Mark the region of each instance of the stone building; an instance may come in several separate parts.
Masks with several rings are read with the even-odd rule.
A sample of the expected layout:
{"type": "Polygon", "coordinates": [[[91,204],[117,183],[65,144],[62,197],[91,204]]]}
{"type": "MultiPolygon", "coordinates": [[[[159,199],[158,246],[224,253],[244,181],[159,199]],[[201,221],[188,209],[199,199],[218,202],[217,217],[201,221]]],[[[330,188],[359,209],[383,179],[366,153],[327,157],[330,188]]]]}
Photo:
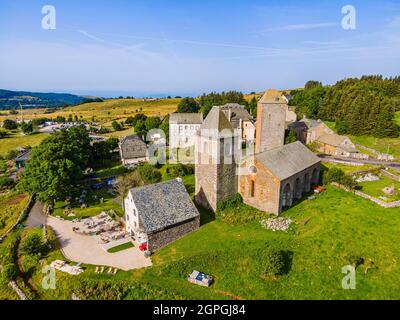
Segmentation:
{"type": "Polygon", "coordinates": [[[267,90],[258,103],[257,110],[256,143],[256,153],[262,152],[268,150],[284,145],[287,100],[278,90],[267,90]]]}
{"type": "Polygon", "coordinates": [[[278,214],[286,207],[290,207],[295,199],[299,199],[306,193],[310,191],[312,185],[319,183],[320,167],[320,159],[305,147],[300,141],[253,155],[241,161],[239,175],[239,191],[243,198],[244,202],[260,210],[278,214]]]}
{"type": "Polygon", "coordinates": [[[171,113],[169,119],[169,142],[170,148],[185,148],[190,147],[194,145],[194,138],[197,130],[199,130],[201,125],[203,121],[203,117],[202,113],[171,113]]]}
{"type": "Polygon", "coordinates": [[[147,243],[147,248],[152,252],[156,251],[170,243],[199,228],[200,224],[200,214],[191,199],[182,181],[178,179],[168,181],[132,189],[128,193],[127,197],[124,199],[126,231],[129,232],[138,244],[147,243]]]}
{"type": "Polygon", "coordinates": [[[250,143],[254,142],[255,138],[255,131],[256,129],[253,120],[253,118],[245,108],[244,106],[236,103],[228,103],[224,105],[219,107],[224,113],[228,120],[231,124],[233,128],[237,132],[236,134],[240,136],[240,143],[246,143],[244,142],[250,143]]]}
{"type": "Polygon", "coordinates": [[[195,151],[195,201],[204,207],[216,211],[218,203],[230,198],[237,192],[236,163],[236,157],[239,150],[239,138],[222,110],[217,107],[213,107],[205,119],[196,136],[195,151]]]}
{"type": "Polygon", "coordinates": [[[122,164],[126,166],[134,165],[143,162],[148,161],[148,152],[146,143],[137,135],[131,135],[125,137],[120,140],[119,144],[119,148],[121,160],[122,164]]]}
{"type": "Polygon", "coordinates": [[[272,213],[279,214],[285,207],[290,207],[295,199],[301,198],[303,194],[310,191],[312,185],[318,183],[320,172],[320,159],[300,142],[284,145],[287,100],[277,90],[270,90],[265,93],[258,104],[257,119],[256,152],[242,157],[242,152],[236,152],[237,147],[240,140],[223,112],[215,106],[206,118],[198,133],[195,146],[196,165],[196,203],[215,211],[219,203],[230,198],[238,192],[242,195],[244,202],[258,209],[272,213]],[[217,159],[217,163],[210,160],[217,159]]]}

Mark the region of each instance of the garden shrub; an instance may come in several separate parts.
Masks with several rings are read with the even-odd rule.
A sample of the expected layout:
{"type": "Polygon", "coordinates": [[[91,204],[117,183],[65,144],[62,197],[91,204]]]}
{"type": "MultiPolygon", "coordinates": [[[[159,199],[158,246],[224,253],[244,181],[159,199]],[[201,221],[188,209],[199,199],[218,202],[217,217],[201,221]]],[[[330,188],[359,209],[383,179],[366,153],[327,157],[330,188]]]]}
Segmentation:
{"type": "Polygon", "coordinates": [[[3,265],[2,276],[3,280],[7,282],[11,281],[16,279],[18,275],[18,269],[15,263],[11,263],[4,266],[3,265]]]}
{"type": "Polygon", "coordinates": [[[286,264],[286,254],[283,250],[279,250],[270,248],[266,248],[261,255],[262,258],[261,263],[261,270],[264,275],[270,276],[274,276],[281,275],[284,273],[286,264]]]}
{"type": "Polygon", "coordinates": [[[350,189],[356,189],[358,185],[356,181],[351,177],[346,175],[343,170],[334,167],[324,172],[323,177],[323,182],[325,185],[329,184],[333,182],[340,184],[350,189]]]}
{"type": "Polygon", "coordinates": [[[20,247],[20,252],[26,255],[37,255],[41,256],[45,254],[47,249],[46,246],[43,241],[41,236],[39,234],[33,233],[34,234],[29,234],[24,238],[21,240],[20,247]]]}
{"type": "Polygon", "coordinates": [[[156,183],[161,181],[162,177],[161,172],[155,168],[155,167],[150,164],[146,163],[137,169],[142,179],[145,184],[151,184],[156,183]]]}

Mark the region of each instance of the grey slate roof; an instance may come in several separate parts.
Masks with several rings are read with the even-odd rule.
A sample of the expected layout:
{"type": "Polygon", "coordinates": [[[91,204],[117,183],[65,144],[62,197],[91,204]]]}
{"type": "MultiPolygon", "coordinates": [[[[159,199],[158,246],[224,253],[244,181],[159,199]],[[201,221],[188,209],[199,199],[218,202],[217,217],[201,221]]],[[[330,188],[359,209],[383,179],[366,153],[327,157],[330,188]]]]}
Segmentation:
{"type": "Polygon", "coordinates": [[[203,120],[203,114],[201,113],[171,113],[169,119],[169,123],[172,124],[202,124],[203,120]]]}
{"type": "Polygon", "coordinates": [[[217,107],[219,108],[223,111],[225,115],[228,119],[233,127],[234,128],[239,128],[240,126],[240,120],[245,121],[250,121],[253,119],[252,117],[245,108],[245,107],[239,104],[235,103],[227,103],[227,104],[217,107]],[[229,116],[230,114],[230,118],[229,120],[229,116]]]}
{"type": "Polygon", "coordinates": [[[201,127],[201,130],[205,129],[210,130],[215,130],[219,132],[223,130],[228,130],[232,132],[233,132],[233,128],[222,110],[218,107],[214,106],[210,111],[204,121],[201,127]]]}
{"type": "Polygon", "coordinates": [[[147,156],[147,146],[145,142],[137,135],[131,135],[123,138],[120,142],[121,157],[124,159],[132,159],[143,158],[147,156]]]}
{"type": "Polygon", "coordinates": [[[168,227],[194,218],[200,215],[186,190],[185,187],[181,180],[175,179],[169,181],[145,186],[137,188],[131,189],[130,192],[143,223],[144,231],[148,233],[159,231],[168,227]]]}
{"type": "Polygon", "coordinates": [[[320,162],[319,158],[305,146],[301,142],[297,141],[296,142],[289,144],[261,153],[255,155],[256,159],[265,166],[281,181],[286,179],[310,167],[311,166],[320,162]]]}
{"type": "Polygon", "coordinates": [[[30,159],[30,155],[32,151],[33,150],[28,150],[24,152],[16,158],[15,159],[16,162],[24,161],[28,161],[30,159]]]}

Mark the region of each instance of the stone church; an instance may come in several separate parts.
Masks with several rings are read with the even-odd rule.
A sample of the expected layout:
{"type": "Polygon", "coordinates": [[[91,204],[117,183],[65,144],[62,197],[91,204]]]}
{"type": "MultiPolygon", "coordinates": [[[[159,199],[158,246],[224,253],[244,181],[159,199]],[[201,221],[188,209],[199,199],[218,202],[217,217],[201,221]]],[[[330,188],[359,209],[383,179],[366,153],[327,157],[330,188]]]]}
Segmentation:
{"type": "Polygon", "coordinates": [[[240,138],[220,108],[215,107],[209,112],[195,138],[195,201],[206,208],[216,211],[218,203],[228,199],[238,192],[241,194],[245,203],[263,211],[279,214],[283,209],[291,206],[294,200],[299,199],[307,192],[311,191],[311,186],[318,183],[320,172],[320,159],[300,142],[284,145],[287,101],[278,90],[268,90],[258,102],[257,113],[257,126],[255,152],[253,148],[241,149],[240,138]]]}

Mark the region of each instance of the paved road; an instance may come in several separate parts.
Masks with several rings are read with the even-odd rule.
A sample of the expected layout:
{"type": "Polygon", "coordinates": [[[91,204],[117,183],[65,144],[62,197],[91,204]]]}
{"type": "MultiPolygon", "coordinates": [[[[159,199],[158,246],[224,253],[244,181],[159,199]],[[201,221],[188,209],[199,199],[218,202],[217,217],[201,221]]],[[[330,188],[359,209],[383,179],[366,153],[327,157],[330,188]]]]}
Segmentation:
{"type": "Polygon", "coordinates": [[[43,204],[36,203],[33,208],[28,218],[28,226],[37,226],[45,223],[53,229],[59,241],[61,248],[65,257],[69,260],[93,265],[113,267],[127,271],[128,270],[146,267],[152,264],[150,259],[144,257],[143,253],[137,247],[131,248],[115,253],[109,253],[105,251],[97,241],[97,236],[89,236],[79,235],[72,231],[74,223],[70,221],[61,220],[51,216],[45,217],[42,213],[43,204]]]}
{"type": "Polygon", "coordinates": [[[388,167],[390,167],[396,170],[400,171],[400,163],[396,162],[385,161],[375,160],[367,160],[348,158],[339,157],[324,155],[319,155],[319,156],[322,160],[325,159],[330,159],[334,161],[335,160],[347,162],[358,163],[367,164],[382,165],[388,167]]]}
{"type": "Polygon", "coordinates": [[[38,202],[36,202],[32,208],[27,220],[27,223],[26,223],[28,227],[37,227],[45,224],[46,222],[46,217],[42,214],[44,205],[42,203],[38,202]]]}

